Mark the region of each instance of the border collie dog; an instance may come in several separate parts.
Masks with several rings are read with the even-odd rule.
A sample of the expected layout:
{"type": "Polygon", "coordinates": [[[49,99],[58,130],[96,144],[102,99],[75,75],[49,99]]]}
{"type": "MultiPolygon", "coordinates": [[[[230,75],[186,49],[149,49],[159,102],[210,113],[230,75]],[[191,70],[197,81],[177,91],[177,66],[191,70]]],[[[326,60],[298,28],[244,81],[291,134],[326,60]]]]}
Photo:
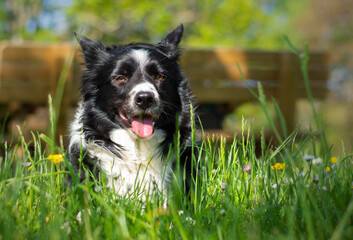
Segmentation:
{"type": "Polygon", "coordinates": [[[120,196],[134,191],[137,185],[148,191],[157,188],[159,192],[165,193],[172,176],[172,169],[175,165],[175,154],[170,154],[170,150],[174,150],[175,139],[179,142],[181,151],[180,164],[180,169],[186,169],[186,174],[191,175],[191,111],[192,97],[188,82],[184,76],[178,64],[180,53],[178,46],[183,34],[183,24],[170,33],[159,44],[137,43],[115,47],[104,47],[102,43],[75,34],[81,46],[85,63],[85,68],[82,78],[81,99],[76,112],[75,118],[70,127],[70,140],[68,148],[69,159],[76,171],[81,173],[81,181],[85,178],[84,171],[79,171],[80,166],[84,163],[95,175],[100,171],[105,172],[109,186],[120,196]],[[180,137],[175,138],[176,131],[180,137]]]}

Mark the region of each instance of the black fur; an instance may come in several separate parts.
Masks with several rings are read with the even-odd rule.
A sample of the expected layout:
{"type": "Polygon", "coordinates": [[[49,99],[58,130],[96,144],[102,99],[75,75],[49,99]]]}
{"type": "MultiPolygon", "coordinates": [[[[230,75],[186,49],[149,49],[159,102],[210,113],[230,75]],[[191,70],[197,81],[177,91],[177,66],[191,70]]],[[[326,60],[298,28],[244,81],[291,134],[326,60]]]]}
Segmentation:
{"type": "MultiPolygon", "coordinates": [[[[173,148],[177,124],[180,132],[180,145],[182,150],[181,169],[185,168],[189,177],[191,173],[191,123],[190,104],[194,104],[189,85],[179,66],[180,51],[179,46],[183,33],[183,24],[170,33],[159,44],[136,43],[115,47],[106,47],[98,41],[88,39],[75,33],[81,47],[85,63],[85,69],[82,76],[82,85],[81,92],[84,109],[81,118],[79,119],[86,142],[93,141],[120,157],[120,147],[110,139],[108,133],[114,129],[131,127],[121,116],[120,111],[128,117],[133,115],[133,111],[127,107],[126,101],[132,88],[143,79],[154,85],[158,92],[162,103],[158,118],[155,122],[154,128],[164,130],[168,135],[159,147],[162,154],[167,155],[169,150],[173,148]],[[148,51],[149,55],[148,63],[145,68],[140,71],[135,68],[136,63],[130,59],[128,53],[132,50],[139,50],[139,49],[148,51]],[[126,75],[129,79],[126,84],[111,80],[117,75],[126,75]],[[162,82],[154,79],[159,73],[166,77],[162,82]]],[[[83,161],[93,172],[97,172],[96,160],[77,144],[71,144],[68,150],[70,160],[77,172],[79,168],[78,160],[82,151],[86,154],[83,161]]],[[[82,131],[79,129],[72,129],[72,131],[82,131]]]]}

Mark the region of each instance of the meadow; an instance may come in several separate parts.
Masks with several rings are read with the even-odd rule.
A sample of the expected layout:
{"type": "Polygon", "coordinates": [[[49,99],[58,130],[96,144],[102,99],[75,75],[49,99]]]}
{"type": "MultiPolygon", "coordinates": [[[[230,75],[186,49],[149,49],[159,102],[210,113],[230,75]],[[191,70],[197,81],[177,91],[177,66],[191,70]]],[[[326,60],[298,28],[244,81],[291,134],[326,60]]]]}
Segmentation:
{"type": "MultiPolygon", "coordinates": [[[[53,134],[46,135],[33,132],[31,141],[26,141],[22,136],[7,143],[1,137],[0,142],[3,151],[0,161],[0,239],[172,239],[350,239],[353,234],[353,154],[342,147],[342,154],[333,156],[331,152],[332,144],[328,142],[320,118],[316,113],[315,106],[311,103],[313,115],[312,124],[308,132],[299,134],[299,127],[291,133],[287,133],[283,118],[275,102],[277,114],[282,121],[280,128],[268,117],[268,121],[274,132],[276,147],[268,143],[264,132],[254,132],[251,122],[244,121],[238,134],[231,139],[211,137],[198,140],[194,131],[193,143],[197,153],[192,162],[198,171],[192,178],[194,185],[190,192],[185,191],[184,181],[185,175],[183,169],[176,169],[169,191],[167,207],[163,207],[163,196],[157,192],[151,195],[146,203],[142,203],[137,193],[121,197],[116,195],[109,189],[105,187],[107,183],[104,175],[79,182],[67,160],[64,147],[55,144],[53,134]],[[67,176],[72,176],[72,184],[67,183],[67,176]],[[18,155],[19,149],[23,150],[21,156],[18,155]],[[256,144],[259,138],[261,144],[256,144]]],[[[252,92],[257,97],[267,117],[266,99],[259,84],[259,93],[252,92]]],[[[306,64],[308,55],[294,50],[301,59],[303,77],[307,80],[306,64]]],[[[176,143],[173,151],[177,163],[181,151],[176,133],[176,143]]],[[[52,107],[51,112],[52,134],[55,130],[55,112],[52,107]]],[[[310,96],[310,89],[307,84],[308,101],[314,103],[310,96]]]]}

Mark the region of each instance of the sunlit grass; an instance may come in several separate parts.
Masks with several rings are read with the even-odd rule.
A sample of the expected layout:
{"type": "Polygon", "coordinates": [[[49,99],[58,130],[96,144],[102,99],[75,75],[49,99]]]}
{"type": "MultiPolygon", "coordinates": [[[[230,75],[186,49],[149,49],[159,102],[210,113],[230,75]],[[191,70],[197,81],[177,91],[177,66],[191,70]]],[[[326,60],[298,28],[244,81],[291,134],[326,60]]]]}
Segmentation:
{"type": "Polygon", "coordinates": [[[349,236],[353,233],[352,218],[353,168],[352,155],[329,158],[314,154],[309,139],[303,148],[300,142],[286,141],[281,151],[274,151],[264,145],[260,156],[255,155],[253,133],[237,136],[232,142],[227,142],[223,139],[205,139],[199,147],[201,154],[195,159],[199,167],[199,176],[194,190],[187,195],[176,178],[169,192],[167,209],[162,207],[158,194],[151,197],[151,202],[143,203],[131,196],[119,197],[105,187],[104,178],[89,180],[68,185],[65,180],[70,173],[67,167],[68,163],[62,149],[57,148],[58,155],[48,155],[43,147],[46,137],[42,135],[33,137],[31,144],[35,150],[25,152],[22,158],[16,157],[16,148],[21,147],[28,150],[29,144],[21,140],[11,145],[1,142],[6,151],[0,166],[0,234],[3,239],[22,238],[121,238],[145,237],[150,238],[236,238],[249,239],[279,237],[288,238],[328,238],[334,235],[340,238],[349,236]]]}
{"type": "MultiPolygon", "coordinates": [[[[197,148],[198,152],[191,164],[197,168],[197,174],[193,177],[194,187],[189,193],[185,192],[183,169],[176,169],[169,191],[167,208],[163,207],[163,200],[159,193],[153,193],[145,203],[141,202],[135,194],[119,196],[106,187],[107,181],[103,175],[79,182],[68,161],[65,149],[54,144],[54,137],[48,137],[43,134],[32,134],[32,141],[26,141],[22,136],[10,142],[0,141],[3,152],[0,161],[0,239],[128,239],[135,238],[158,239],[294,239],[349,239],[353,234],[353,154],[344,152],[333,157],[324,135],[317,135],[322,133],[319,119],[315,119],[316,128],[299,137],[297,130],[283,138],[277,129],[278,146],[272,147],[267,144],[263,132],[253,132],[252,123],[243,120],[239,134],[232,140],[214,137],[206,138],[198,143],[193,130],[193,145],[197,148]],[[255,135],[260,135],[261,145],[257,145],[255,135]],[[67,183],[68,176],[72,177],[72,184],[67,183]],[[22,149],[22,156],[17,155],[18,149],[22,149]]],[[[259,99],[266,114],[265,97],[260,90],[259,99]]],[[[176,162],[179,158],[180,146],[176,143],[174,149],[176,162]]],[[[269,126],[276,127],[273,121],[269,126]]]]}

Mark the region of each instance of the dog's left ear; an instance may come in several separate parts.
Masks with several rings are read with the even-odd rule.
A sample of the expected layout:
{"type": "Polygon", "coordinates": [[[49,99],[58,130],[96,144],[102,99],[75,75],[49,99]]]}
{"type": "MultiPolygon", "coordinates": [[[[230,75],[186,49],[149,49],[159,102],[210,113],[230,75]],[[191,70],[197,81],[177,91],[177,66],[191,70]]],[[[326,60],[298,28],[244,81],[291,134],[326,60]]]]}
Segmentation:
{"type": "Polygon", "coordinates": [[[166,36],[158,45],[162,47],[166,52],[168,56],[169,57],[178,57],[178,47],[183,35],[184,28],[182,24],[181,24],[166,36]]]}

